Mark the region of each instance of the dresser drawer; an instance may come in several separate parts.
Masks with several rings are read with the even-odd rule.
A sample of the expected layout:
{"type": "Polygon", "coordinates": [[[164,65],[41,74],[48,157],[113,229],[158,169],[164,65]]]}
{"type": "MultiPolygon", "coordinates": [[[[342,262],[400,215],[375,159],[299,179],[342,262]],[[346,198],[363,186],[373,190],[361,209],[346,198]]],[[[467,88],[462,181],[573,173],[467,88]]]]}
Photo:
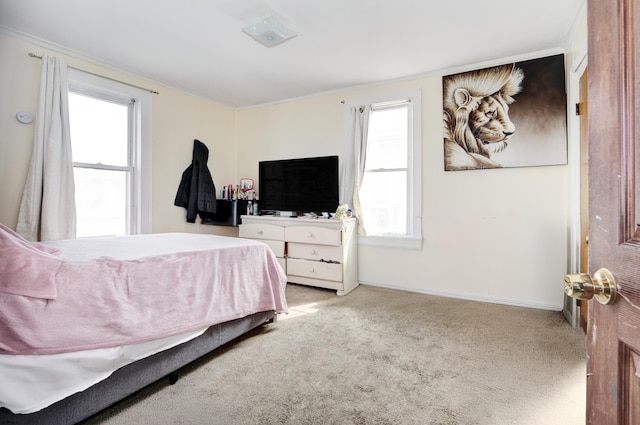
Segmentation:
{"type": "Polygon", "coordinates": [[[342,265],[335,263],[328,263],[317,261],[312,261],[288,258],[287,261],[287,274],[293,276],[300,276],[317,279],[336,281],[342,281],[342,265]]]}
{"type": "Polygon", "coordinates": [[[276,257],[280,258],[284,258],[285,246],[285,242],[281,240],[280,241],[268,240],[260,240],[260,242],[262,242],[268,245],[274,253],[276,257]]]}
{"type": "Polygon", "coordinates": [[[258,239],[284,240],[284,227],[275,225],[259,223],[252,223],[248,224],[243,224],[239,226],[239,237],[243,238],[258,239]]]}
{"type": "Polygon", "coordinates": [[[342,242],[342,232],[339,230],[307,226],[293,226],[285,228],[285,240],[288,242],[299,242],[301,243],[340,246],[342,242]]]}
{"type": "Polygon", "coordinates": [[[277,260],[280,265],[282,269],[285,274],[287,273],[287,269],[286,260],[285,258],[279,258],[278,256],[277,260]]]}
{"type": "Polygon", "coordinates": [[[291,242],[292,243],[288,243],[288,257],[291,258],[306,259],[319,261],[321,260],[338,262],[342,262],[342,247],[338,246],[304,244],[291,242]]]}

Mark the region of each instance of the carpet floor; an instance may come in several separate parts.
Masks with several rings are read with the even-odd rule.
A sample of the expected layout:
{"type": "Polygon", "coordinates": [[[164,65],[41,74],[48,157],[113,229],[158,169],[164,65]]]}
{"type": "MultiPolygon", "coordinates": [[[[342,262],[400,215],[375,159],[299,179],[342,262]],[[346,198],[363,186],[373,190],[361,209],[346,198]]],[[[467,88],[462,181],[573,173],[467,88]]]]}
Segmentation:
{"type": "Polygon", "coordinates": [[[362,285],[347,296],[339,297],[332,291],[290,284],[286,290],[291,313],[279,316],[277,323],[260,328],[184,368],[176,385],[160,381],[86,421],[84,425],[156,424],[267,425],[271,424],[518,425],[580,425],[585,423],[586,352],[584,332],[571,327],[558,312],[458,300],[362,285]]]}

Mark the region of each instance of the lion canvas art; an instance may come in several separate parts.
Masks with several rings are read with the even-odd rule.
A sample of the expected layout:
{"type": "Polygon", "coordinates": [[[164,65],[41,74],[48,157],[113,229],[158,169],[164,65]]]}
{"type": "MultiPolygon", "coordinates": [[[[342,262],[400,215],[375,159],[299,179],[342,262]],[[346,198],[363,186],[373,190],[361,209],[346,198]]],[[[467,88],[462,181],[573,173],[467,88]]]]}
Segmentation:
{"type": "Polygon", "coordinates": [[[566,96],[563,54],[544,58],[502,65],[443,77],[444,166],[446,171],[567,164],[566,111],[566,96]]]}

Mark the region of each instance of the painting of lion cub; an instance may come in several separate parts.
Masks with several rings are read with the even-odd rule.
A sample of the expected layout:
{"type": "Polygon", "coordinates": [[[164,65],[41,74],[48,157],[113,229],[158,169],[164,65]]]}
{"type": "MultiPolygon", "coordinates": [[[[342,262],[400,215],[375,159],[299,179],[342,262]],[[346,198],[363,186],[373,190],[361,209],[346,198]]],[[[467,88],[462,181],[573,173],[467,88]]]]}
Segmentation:
{"type": "Polygon", "coordinates": [[[566,163],[566,109],[563,55],[525,62],[502,65],[443,77],[444,162],[446,171],[497,168],[508,166],[546,165],[566,163]],[[520,158],[511,159],[506,165],[495,157],[508,158],[506,151],[513,141],[520,153],[520,158]],[[514,103],[518,102],[519,122],[512,117],[510,109],[514,103]]]}

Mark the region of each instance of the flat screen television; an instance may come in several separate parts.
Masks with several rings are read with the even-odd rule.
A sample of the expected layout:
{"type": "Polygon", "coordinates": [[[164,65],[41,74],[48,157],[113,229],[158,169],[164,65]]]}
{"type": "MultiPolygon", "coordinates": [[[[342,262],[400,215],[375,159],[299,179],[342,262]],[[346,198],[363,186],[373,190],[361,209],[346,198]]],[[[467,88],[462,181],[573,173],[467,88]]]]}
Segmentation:
{"type": "Polygon", "coordinates": [[[338,156],[319,157],[264,161],[259,162],[258,201],[261,214],[276,213],[284,214],[335,212],[339,202],[338,156]]]}

